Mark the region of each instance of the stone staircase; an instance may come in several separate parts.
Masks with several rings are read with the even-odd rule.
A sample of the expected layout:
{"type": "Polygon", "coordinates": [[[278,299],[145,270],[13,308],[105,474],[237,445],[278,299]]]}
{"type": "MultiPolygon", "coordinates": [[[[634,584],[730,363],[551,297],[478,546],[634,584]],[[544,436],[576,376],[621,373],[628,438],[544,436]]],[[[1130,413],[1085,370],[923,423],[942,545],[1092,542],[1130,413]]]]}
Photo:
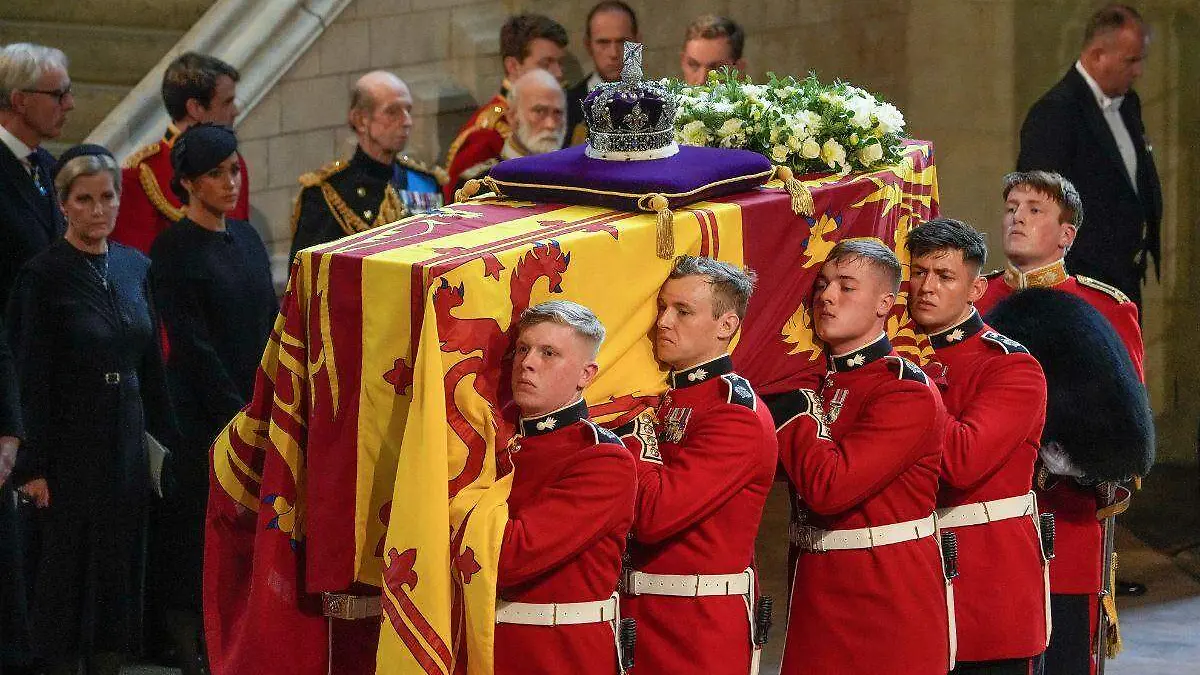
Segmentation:
{"type": "Polygon", "coordinates": [[[31,42],[60,48],[67,55],[76,108],[70,113],[62,136],[47,148],[54,153],[83,140],[213,4],[214,0],[12,0],[0,0],[0,44],[31,42]]]}

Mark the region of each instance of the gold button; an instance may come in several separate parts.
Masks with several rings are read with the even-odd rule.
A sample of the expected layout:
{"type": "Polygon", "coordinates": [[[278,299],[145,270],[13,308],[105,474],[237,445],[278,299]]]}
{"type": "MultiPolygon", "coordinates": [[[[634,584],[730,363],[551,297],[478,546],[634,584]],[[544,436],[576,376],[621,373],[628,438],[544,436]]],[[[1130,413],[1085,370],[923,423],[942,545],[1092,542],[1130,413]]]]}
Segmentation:
{"type": "Polygon", "coordinates": [[[363,212],[363,214],[365,219],[370,220],[372,219],[374,215],[372,210],[367,210],[363,212]]]}
{"type": "Polygon", "coordinates": [[[356,194],[360,197],[365,197],[367,193],[365,187],[359,186],[356,190],[356,194]]]}

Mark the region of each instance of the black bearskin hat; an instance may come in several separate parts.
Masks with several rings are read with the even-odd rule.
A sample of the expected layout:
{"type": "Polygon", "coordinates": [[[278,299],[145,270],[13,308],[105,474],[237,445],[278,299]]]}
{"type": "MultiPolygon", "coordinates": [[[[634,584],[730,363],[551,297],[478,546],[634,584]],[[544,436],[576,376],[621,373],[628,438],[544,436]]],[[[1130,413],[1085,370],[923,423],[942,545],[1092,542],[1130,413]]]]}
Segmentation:
{"type": "Polygon", "coordinates": [[[1100,312],[1083,299],[1066,292],[1043,288],[1032,288],[1015,293],[997,305],[986,317],[987,323],[1007,336],[1022,343],[1040,363],[1047,379],[1048,395],[1046,422],[1042,437],[1043,446],[1057,442],[1074,465],[1083,471],[1085,480],[1102,481],[1123,480],[1147,474],[1154,462],[1155,444],[1153,417],[1146,391],[1117,332],[1100,312]]]}

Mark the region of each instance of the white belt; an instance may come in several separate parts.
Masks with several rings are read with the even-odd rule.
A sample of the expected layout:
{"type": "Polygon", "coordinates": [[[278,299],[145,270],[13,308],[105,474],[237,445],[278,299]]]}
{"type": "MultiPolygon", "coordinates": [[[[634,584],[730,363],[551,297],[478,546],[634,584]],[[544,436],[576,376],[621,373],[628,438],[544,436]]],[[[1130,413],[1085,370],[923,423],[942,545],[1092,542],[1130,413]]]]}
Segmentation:
{"type": "Polygon", "coordinates": [[[619,595],[615,593],[609,598],[604,600],[572,603],[527,603],[498,601],[496,611],[496,623],[544,626],[571,625],[612,622],[619,618],[619,595]]]}
{"type": "Polygon", "coordinates": [[[915,540],[933,535],[936,529],[935,516],[932,514],[926,518],[887,525],[855,529],[827,531],[809,527],[793,525],[790,532],[791,542],[805,552],[823,552],[835,550],[867,549],[915,540]]]}
{"type": "Polygon", "coordinates": [[[1035,496],[1032,492],[1019,496],[946,508],[937,510],[938,526],[945,528],[952,528],[984,524],[1009,519],[1028,516],[1036,518],[1037,514],[1035,496]]]}
{"type": "Polygon", "coordinates": [[[740,573],[712,575],[679,575],[651,574],[633,570],[626,573],[623,590],[630,595],[647,595],[689,597],[746,595],[751,592],[753,584],[753,570],[749,568],[740,573]]]}

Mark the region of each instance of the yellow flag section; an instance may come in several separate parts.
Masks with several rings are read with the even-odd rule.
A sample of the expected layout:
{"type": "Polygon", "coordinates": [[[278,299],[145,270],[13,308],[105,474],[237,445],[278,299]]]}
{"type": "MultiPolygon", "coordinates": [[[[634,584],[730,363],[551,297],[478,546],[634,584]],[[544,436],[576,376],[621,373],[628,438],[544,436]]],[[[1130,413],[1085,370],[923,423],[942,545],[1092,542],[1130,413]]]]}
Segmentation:
{"type": "MultiPolygon", "coordinates": [[[[379,674],[491,675],[498,558],[508,514],[505,504],[512,476],[496,469],[514,435],[517,416],[509,392],[511,331],[524,308],[551,299],[572,300],[593,309],[609,333],[599,355],[600,375],[585,395],[596,417],[619,418],[666,388],[647,335],[655,318],[657,293],[672,264],[655,256],[655,217],[588,207],[565,207],[524,218],[519,204],[510,219],[371,255],[363,261],[363,378],[360,423],[360,513],[372,514],[385,505],[375,489],[389,472],[394,476],[382,553],[383,619],[376,666],[379,674]],[[368,374],[394,370],[404,349],[406,290],[419,286],[420,319],[408,322],[417,338],[410,365],[412,397],[403,424],[395,424],[398,396],[393,384],[368,374]]],[[[707,254],[742,265],[742,209],[734,203],[702,203],[676,213],[674,223],[677,253],[707,254]]],[[[371,560],[372,527],[365,528],[360,559],[371,560]]],[[[506,203],[486,200],[479,203],[499,209],[506,203]]]]}

